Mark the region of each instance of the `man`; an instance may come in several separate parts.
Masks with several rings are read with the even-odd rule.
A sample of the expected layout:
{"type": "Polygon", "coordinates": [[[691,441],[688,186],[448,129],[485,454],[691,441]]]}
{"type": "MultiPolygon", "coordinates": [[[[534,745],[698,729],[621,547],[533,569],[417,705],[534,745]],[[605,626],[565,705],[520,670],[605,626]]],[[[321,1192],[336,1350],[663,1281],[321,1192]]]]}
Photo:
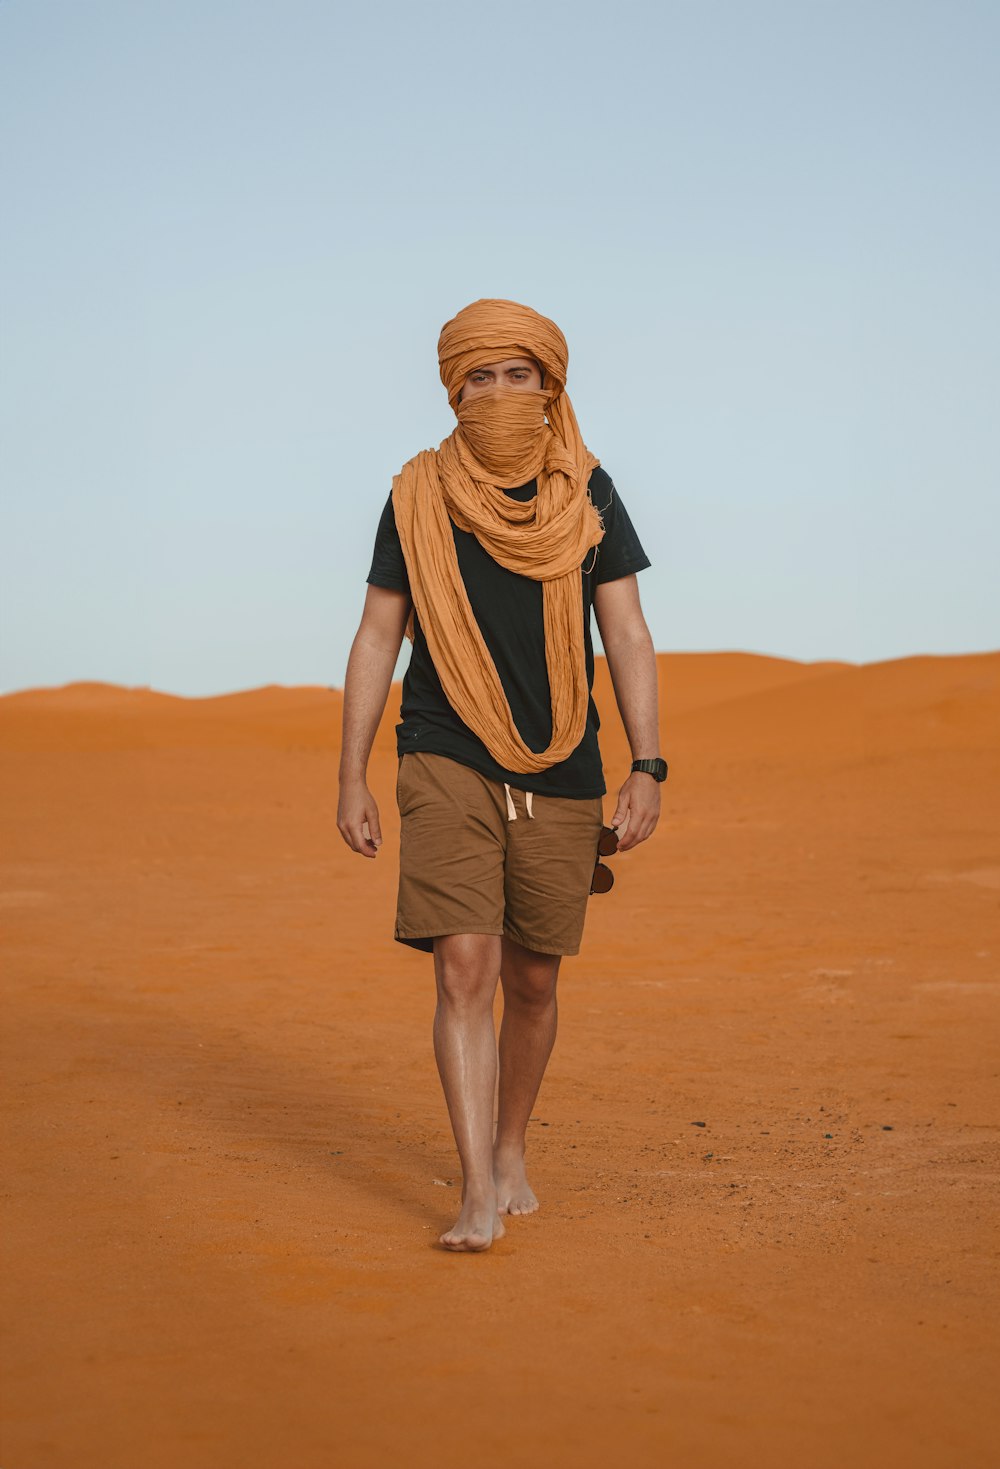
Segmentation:
{"type": "Polygon", "coordinates": [[[646,840],[656,825],[666,765],[659,753],[655,653],[639,602],[636,572],[650,565],[610,478],[584,444],[566,389],[568,351],[556,323],[515,302],[484,298],[464,308],[441,329],[439,370],[459,425],[437,450],[418,453],[396,477],[378,529],[365,606],[346,672],[338,827],[352,850],[373,859],[382,843],[378,809],[366,782],[366,766],[405,631],[413,640],[397,732],[401,847],[395,939],[433,955],[437,990],[433,1045],[463,1171],[462,1212],[439,1242],[450,1250],[485,1250],[505,1232],[502,1216],[532,1213],[539,1204],[524,1172],[525,1134],[557,1030],[556,984],[561,955],[578,953],[601,834],[604,785],[594,703],[590,610],[594,609],[635,765],[621,786],[612,822],[622,852],[646,840]],[[498,1118],[493,1136],[498,1059],[492,1006],[499,977],[505,999],[499,1041],[498,1118]]]}

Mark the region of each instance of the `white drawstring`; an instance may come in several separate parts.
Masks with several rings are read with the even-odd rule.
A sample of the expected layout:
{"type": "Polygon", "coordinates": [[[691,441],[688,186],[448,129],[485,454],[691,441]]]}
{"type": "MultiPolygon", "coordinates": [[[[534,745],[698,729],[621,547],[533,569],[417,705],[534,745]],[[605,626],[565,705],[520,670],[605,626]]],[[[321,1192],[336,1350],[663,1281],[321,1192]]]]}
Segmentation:
{"type": "MultiPolygon", "coordinates": [[[[508,821],[515,821],[517,817],[516,809],[514,804],[510,785],[504,781],[507,806],[508,821]]],[[[526,813],[529,818],[533,820],[532,799],[532,792],[525,792],[526,813]]]]}

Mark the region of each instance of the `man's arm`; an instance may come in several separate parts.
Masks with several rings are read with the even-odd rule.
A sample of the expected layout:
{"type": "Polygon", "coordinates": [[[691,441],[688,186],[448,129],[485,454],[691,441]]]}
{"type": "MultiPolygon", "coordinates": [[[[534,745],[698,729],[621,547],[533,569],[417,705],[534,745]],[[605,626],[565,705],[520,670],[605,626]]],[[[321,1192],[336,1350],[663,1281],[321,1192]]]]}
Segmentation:
{"type": "Polygon", "coordinates": [[[337,823],[343,838],[353,850],[368,857],[375,857],[382,840],[377,805],[366,782],[367,762],[388,694],[411,606],[407,593],[369,585],[361,622],[351,649],[345,680],[340,771],[340,794],[337,823]]]}
{"type": "MultiPolygon", "coordinates": [[[[594,609],[609,668],[616,699],[634,759],[656,758],[659,754],[657,665],[652,640],[641,608],[636,574],[599,584],[595,590],[594,609]]],[[[657,824],[660,810],[660,784],[649,774],[634,771],[621,786],[612,825],[618,827],[627,821],[626,833],[619,842],[619,851],[627,850],[649,837],[657,824]]]]}

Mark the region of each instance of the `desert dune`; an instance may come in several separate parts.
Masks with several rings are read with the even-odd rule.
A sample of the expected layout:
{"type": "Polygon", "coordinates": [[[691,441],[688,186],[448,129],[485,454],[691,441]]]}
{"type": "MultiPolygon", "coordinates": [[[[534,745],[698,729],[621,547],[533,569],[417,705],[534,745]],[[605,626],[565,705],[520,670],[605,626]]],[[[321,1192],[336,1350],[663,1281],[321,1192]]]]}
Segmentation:
{"type": "MultiPolygon", "coordinates": [[[[528,1173],[542,1204],[484,1255],[451,1255],[435,1243],[458,1213],[459,1169],[431,1049],[432,961],[393,942],[397,686],[379,730],[369,778],[382,810],[385,847],[373,863],[348,852],[335,827],[341,695],[333,689],[272,686],[205,700],[90,682],[0,698],[6,1098],[3,1463],[13,1469],[411,1469],[465,1462],[544,1469],[750,1469],[986,1469],[996,1463],[998,1003],[1000,984],[1000,654],[810,664],[743,653],[660,654],[664,753],[670,762],[660,827],[648,844],[615,857],[615,889],[591,900],[583,952],[562,965],[558,1039],[529,1133],[528,1173]]],[[[595,679],[610,805],[629,762],[604,663],[595,679]]]]}

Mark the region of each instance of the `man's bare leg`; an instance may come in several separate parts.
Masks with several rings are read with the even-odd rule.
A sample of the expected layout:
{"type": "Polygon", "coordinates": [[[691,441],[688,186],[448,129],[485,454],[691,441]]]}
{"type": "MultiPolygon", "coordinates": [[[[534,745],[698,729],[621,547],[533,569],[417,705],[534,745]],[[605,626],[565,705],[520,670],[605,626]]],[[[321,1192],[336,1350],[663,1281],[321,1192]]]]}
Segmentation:
{"type": "Polygon", "coordinates": [[[500,938],[481,934],[450,935],[435,940],[434,955],[438,1001],[433,1025],[434,1050],[463,1171],[462,1208],[456,1224],[439,1238],[442,1245],[455,1250],[484,1250],[506,1232],[499,1216],[492,1155],[494,1102],[497,1079],[497,1045],[492,1008],[501,964],[500,938]]]}
{"type": "Polygon", "coordinates": [[[540,1205],[526,1178],[524,1161],[526,1129],[556,1037],[557,1021],[556,984],[561,957],[529,950],[505,936],[502,940],[501,974],[504,1002],[499,1044],[499,1089],[498,1122],[493,1154],[493,1174],[498,1194],[498,1207],[501,1213],[524,1214],[536,1211],[540,1205]]]}

